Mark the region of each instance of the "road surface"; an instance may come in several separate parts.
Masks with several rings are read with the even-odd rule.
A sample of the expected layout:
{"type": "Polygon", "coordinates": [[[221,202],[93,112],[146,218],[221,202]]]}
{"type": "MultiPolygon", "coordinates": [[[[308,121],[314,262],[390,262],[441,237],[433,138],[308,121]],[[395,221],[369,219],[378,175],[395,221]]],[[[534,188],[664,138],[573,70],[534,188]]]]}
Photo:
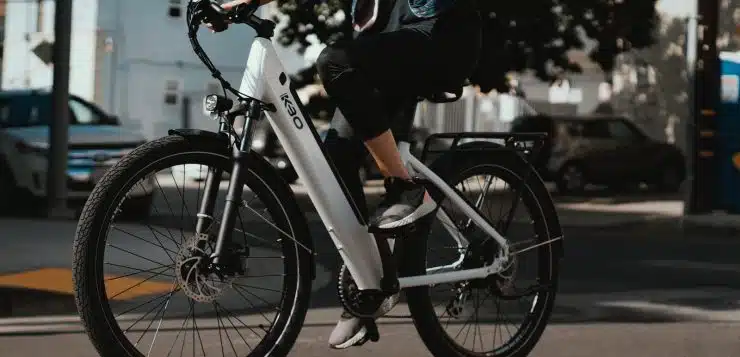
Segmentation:
{"type": "MultiPolygon", "coordinates": [[[[625,218],[611,212],[608,219],[597,220],[592,217],[603,217],[606,213],[585,212],[579,203],[570,203],[572,210],[563,209],[566,225],[566,257],[562,266],[559,294],[552,321],[532,356],[568,357],[677,356],[735,356],[740,346],[737,332],[740,328],[740,263],[737,258],[740,242],[737,236],[697,232],[687,233],[664,224],[652,224],[625,218]]],[[[0,220],[3,230],[0,287],[14,288],[0,293],[0,313],[11,317],[0,320],[0,356],[32,357],[44,355],[85,357],[97,355],[76,318],[71,296],[71,242],[75,227],[74,222],[36,222],[29,220],[0,220]],[[45,290],[56,294],[30,292],[28,288],[45,290]]],[[[389,318],[380,320],[381,341],[348,351],[331,351],[326,346],[326,341],[340,310],[333,282],[338,268],[337,257],[323,227],[314,214],[309,214],[309,223],[316,246],[318,273],[312,292],[312,303],[306,323],[290,356],[429,356],[408,318],[389,318]]],[[[221,352],[221,343],[215,329],[204,332],[204,350],[221,352]]],[[[164,321],[158,339],[176,341],[178,336],[172,323],[164,321]]],[[[121,247],[128,250],[145,251],[145,244],[129,238],[121,247]]],[[[247,323],[261,317],[248,311],[236,311],[235,315],[247,323]]],[[[146,285],[150,292],[168,289],[171,285],[146,285]]],[[[122,300],[140,299],[146,291],[139,290],[122,300]]],[[[219,322],[212,318],[203,320],[202,327],[214,326],[219,322]]],[[[131,233],[145,228],[131,225],[122,227],[131,233]]],[[[655,211],[646,215],[669,217],[673,214],[655,211]]],[[[403,314],[405,306],[401,303],[391,315],[403,314]]],[[[254,269],[269,271],[274,265],[264,264],[254,269]]],[[[270,248],[260,248],[259,254],[270,254],[270,248]]],[[[245,336],[244,343],[254,343],[253,337],[245,336]]],[[[234,355],[227,344],[224,355],[234,355]]],[[[250,221],[255,227],[260,225],[257,219],[250,221]]]]}

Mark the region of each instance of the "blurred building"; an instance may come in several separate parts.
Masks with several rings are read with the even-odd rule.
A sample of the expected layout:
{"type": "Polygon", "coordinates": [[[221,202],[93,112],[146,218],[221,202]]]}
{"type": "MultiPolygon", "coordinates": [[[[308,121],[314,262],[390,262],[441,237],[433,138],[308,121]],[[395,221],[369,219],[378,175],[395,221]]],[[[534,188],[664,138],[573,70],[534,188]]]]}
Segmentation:
{"type": "MultiPolygon", "coordinates": [[[[165,135],[169,128],[185,126],[214,129],[216,124],[205,119],[201,109],[201,98],[208,93],[220,92],[220,87],[193,52],[187,36],[185,19],[187,0],[74,0],[72,30],[70,92],[97,103],[107,110],[120,116],[125,125],[138,129],[149,138],[165,135]]],[[[5,7],[4,55],[2,61],[2,89],[35,88],[50,88],[52,84],[51,50],[54,30],[54,0],[10,0],[5,7]]],[[[208,55],[229,81],[238,86],[248,55],[250,42],[255,32],[246,26],[235,26],[224,33],[214,34],[202,29],[199,38],[208,55]]],[[[263,16],[275,11],[274,5],[261,8],[263,16]]]]}

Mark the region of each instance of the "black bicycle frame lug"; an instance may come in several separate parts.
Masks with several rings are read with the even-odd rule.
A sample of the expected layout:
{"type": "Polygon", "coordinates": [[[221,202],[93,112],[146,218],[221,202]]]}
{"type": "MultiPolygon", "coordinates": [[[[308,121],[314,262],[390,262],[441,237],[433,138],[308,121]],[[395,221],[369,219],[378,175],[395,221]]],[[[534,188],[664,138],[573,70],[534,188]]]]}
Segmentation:
{"type": "MultiPolygon", "coordinates": [[[[381,259],[383,274],[381,281],[381,290],[389,295],[397,293],[399,290],[398,273],[398,269],[395,256],[396,256],[395,251],[391,252],[388,241],[389,237],[381,234],[374,235],[381,259]]],[[[398,242],[394,242],[396,245],[398,242]]]]}

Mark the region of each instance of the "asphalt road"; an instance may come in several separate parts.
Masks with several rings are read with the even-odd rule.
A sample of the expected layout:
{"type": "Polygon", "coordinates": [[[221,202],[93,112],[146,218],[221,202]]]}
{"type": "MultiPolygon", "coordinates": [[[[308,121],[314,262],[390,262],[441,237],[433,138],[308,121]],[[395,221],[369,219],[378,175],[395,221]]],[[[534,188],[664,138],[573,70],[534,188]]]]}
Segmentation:
{"type": "MultiPolygon", "coordinates": [[[[650,356],[724,357],[735,356],[740,346],[737,332],[740,325],[740,264],[737,257],[740,237],[709,232],[687,233],[661,224],[633,223],[605,225],[587,224],[566,226],[566,256],[562,263],[559,293],[552,321],[532,356],[650,356]]],[[[67,279],[64,273],[71,264],[69,252],[74,223],[22,224],[6,229],[0,247],[4,253],[0,266],[1,271],[38,273],[11,278],[0,277],[0,283],[17,280],[28,285],[37,278],[41,286],[54,286],[59,294],[52,297],[23,295],[15,301],[14,318],[0,319],[0,356],[34,357],[47,355],[84,357],[97,355],[77,321],[67,282],[54,283],[67,279]]],[[[350,354],[354,356],[429,356],[408,318],[384,319],[380,321],[381,341],[348,351],[330,351],[325,344],[339,311],[334,282],[339,260],[323,227],[313,214],[309,216],[319,267],[312,293],[312,304],[306,323],[290,356],[336,356],[350,354]]],[[[212,317],[199,322],[200,327],[210,327],[201,337],[208,356],[221,355],[222,340],[214,328],[220,322],[212,317]]],[[[117,234],[123,249],[140,253],[151,251],[151,244],[123,237],[148,231],[145,227],[130,224],[120,226],[127,232],[117,234]]],[[[164,321],[155,346],[169,346],[184,339],[177,334],[179,324],[164,321]]],[[[249,326],[257,326],[262,317],[255,309],[234,307],[230,310],[249,326]]],[[[164,279],[128,297],[123,303],[145,298],[137,293],[166,291],[172,286],[164,279]]],[[[166,230],[178,225],[177,220],[164,220],[155,216],[160,238],[166,239],[166,230]]],[[[277,267],[273,262],[252,264],[253,271],[266,275],[277,267]]],[[[231,337],[238,351],[240,341],[249,344],[257,341],[251,333],[241,338],[231,337]]],[[[247,221],[252,228],[264,230],[268,227],[257,218],[247,221]]],[[[173,302],[171,312],[186,311],[188,304],[173,302]]],[[[276,251],[261,246],[256,252],[263,256],[276,251]]],[[[402,303],[390,315],[403,315],[406,307],[402,303]]],[[[224,355],[233,356],[232,347],[224,342],[224,355]]],[[[490,337],[493,325],[484,325],[481,331],[490,337]]],[[[146,337],[140,344],[148,347],[151,337],[146,337]]],[[[151,257],[167,259],[167,254],[159,253],[151,257]]],[[[169,203],[159,200],[157,204],[161,209],[169,203]]],[[[270,277],[261,281],[271,287],[270,277]]],[[[112,274],[120,276],[122,272],[111,269],[112,274]]],[[[155,350],[153,356],[165,356],[155,350]]],[[[270,293],[261,296],[269,301],[270,293]]],[[[192,355],[187,349],[182,355],[192,355]]],[[[181,355],[177,348],[173,355],[181,355]]]]}
{"type": "MultiPolygon", "coordinates": [[[[740,265],[737,258],[740,241],[735,237],[683,235],[678,232],[667,232],[649,227],[634,226],[619,230],[613,229],[573,228],[568,231],[567,257],[564,261],[557,307],[551,324],[532,356],[713,356],[734,356],[740,345],[737,333],[740,322],[740,265]]],[[[329,351],[325,344],[338,312],[333,283],[316,289],[313,294],[313,307],[291,356],[329,356],[350,353],[354,356],[401,355],[428,356],[408,319],[383,319],[381,326],[381,341],[349,352],[329,351]]],[[[20,318],[15,320],[0,320],[0,356],[95,356],[95,352],[76,322],[52,318],[47,321],[20,318]]],[[[317,237],[317,249],[323,266],[331,273],[336,267],[329,255],[331,248],[322,237],[319,222],[311,224],[317,237]]],[[[212,330],[203,337],[207,347],[220,351],[220,342],[212,330]]],[[[177,333],[168,330],[160,335],[160,340],[174,339],[177,333]]],[[[227,345],[227,355],[233,355],[227,345]]]]}

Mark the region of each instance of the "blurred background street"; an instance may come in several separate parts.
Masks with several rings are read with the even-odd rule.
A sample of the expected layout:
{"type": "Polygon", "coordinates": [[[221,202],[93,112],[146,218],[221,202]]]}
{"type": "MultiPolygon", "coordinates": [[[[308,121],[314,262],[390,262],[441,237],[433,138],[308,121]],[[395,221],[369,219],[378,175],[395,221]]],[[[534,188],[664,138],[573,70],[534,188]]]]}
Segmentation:
{"type": "MultiPolygon", "coordinates": [[[[479,1],[484,18],[484,43],[479,65],[458,101],[444,104],[421,101],[414,116],[412,153],[422,156],[422,145],[435,132],[543,132],[550,138],[531,165],[547,184],[565,234],[565,250],[552,319],[531,357],[567,357],[731,357],[740,350],[740,28],[740,0],[574,0],[514,2],[479,1]]],[[[223,90],[194,55],[186,34],[186,1],[116,0],[0,0],[0,356],[97,356],[82,325],[73,295],[73,243],[83,205],[108,169],[139,146],[181,128],[217,131],[218,125],[203,108],[203,97],[223,90]]],[[[245,326],[234,343],[243,349],[259,342],[269,315],[282,311],[270,301],[281,298],[285,253],[265,239],[275,228],[265,203],[249,204],[260,194],[246,189],[234,235],[249,247],[245,277],[235,278],[209,311],[199,311],[196,345],[195,310],[209,307],[178,293],[185,289],[174,266],[184,253],[180,244],[196,242],[193,217],[202,197],[204,166],[180,163],[142,179],[116,211],[100,262],[110,306],[127,337],[144,351],[157,340],[167,348],[192,339],[193,356],[236,355],[224,344],[221,330],[238,322],[245,326]]],[[[388,316],[379,319],[380,341],[347,351],[330,351],[326,341],[342,311],[336,288],[342,262],[301,181],[267,120],[255,124],[251,145],[289,185],[307,219],[314,246],[316,272],[307,319],[290,356],[430,356],[411,322],[405,298],[388,316]]],[[[301,11],[294,0],[280,0],[261,7],[257,15],[277,22],[274,43],[297,94],[323,139],[336,109],[322,87],[314,63],[328,41],[349,37],[349,1],[324,2],[312,11],[301,11]]],[[[199,36],[205,50],[227,80],[237,86],[243,73],[254,31],[243,26],[232,26],[227,32],[199,36]]],[[[382,178],[370,156],[365,157],[359,173],[371,208],[376,205],[384,192],[382,178]]],[[[508,323],[498,317],[481,323],[486,333],[508,323]]],[[[443,246],[448,236],[434,228],[427,241],[443,246]]],[[[491,202],[505,201],[506,187],[490,191],[491,202]]],[[[516,215],[511,238],[529,223],[516,215]]],[[[219,200],[226,194],[228,179],[220,182],[219,200]]],[[[442,141],[429,140],[430,148],[442,148],[442,141]]],[[[154,348],[150,356],[171,355],[154,348]]],[[[480,309],[491,317],[499,308],[480,309]]]]}

